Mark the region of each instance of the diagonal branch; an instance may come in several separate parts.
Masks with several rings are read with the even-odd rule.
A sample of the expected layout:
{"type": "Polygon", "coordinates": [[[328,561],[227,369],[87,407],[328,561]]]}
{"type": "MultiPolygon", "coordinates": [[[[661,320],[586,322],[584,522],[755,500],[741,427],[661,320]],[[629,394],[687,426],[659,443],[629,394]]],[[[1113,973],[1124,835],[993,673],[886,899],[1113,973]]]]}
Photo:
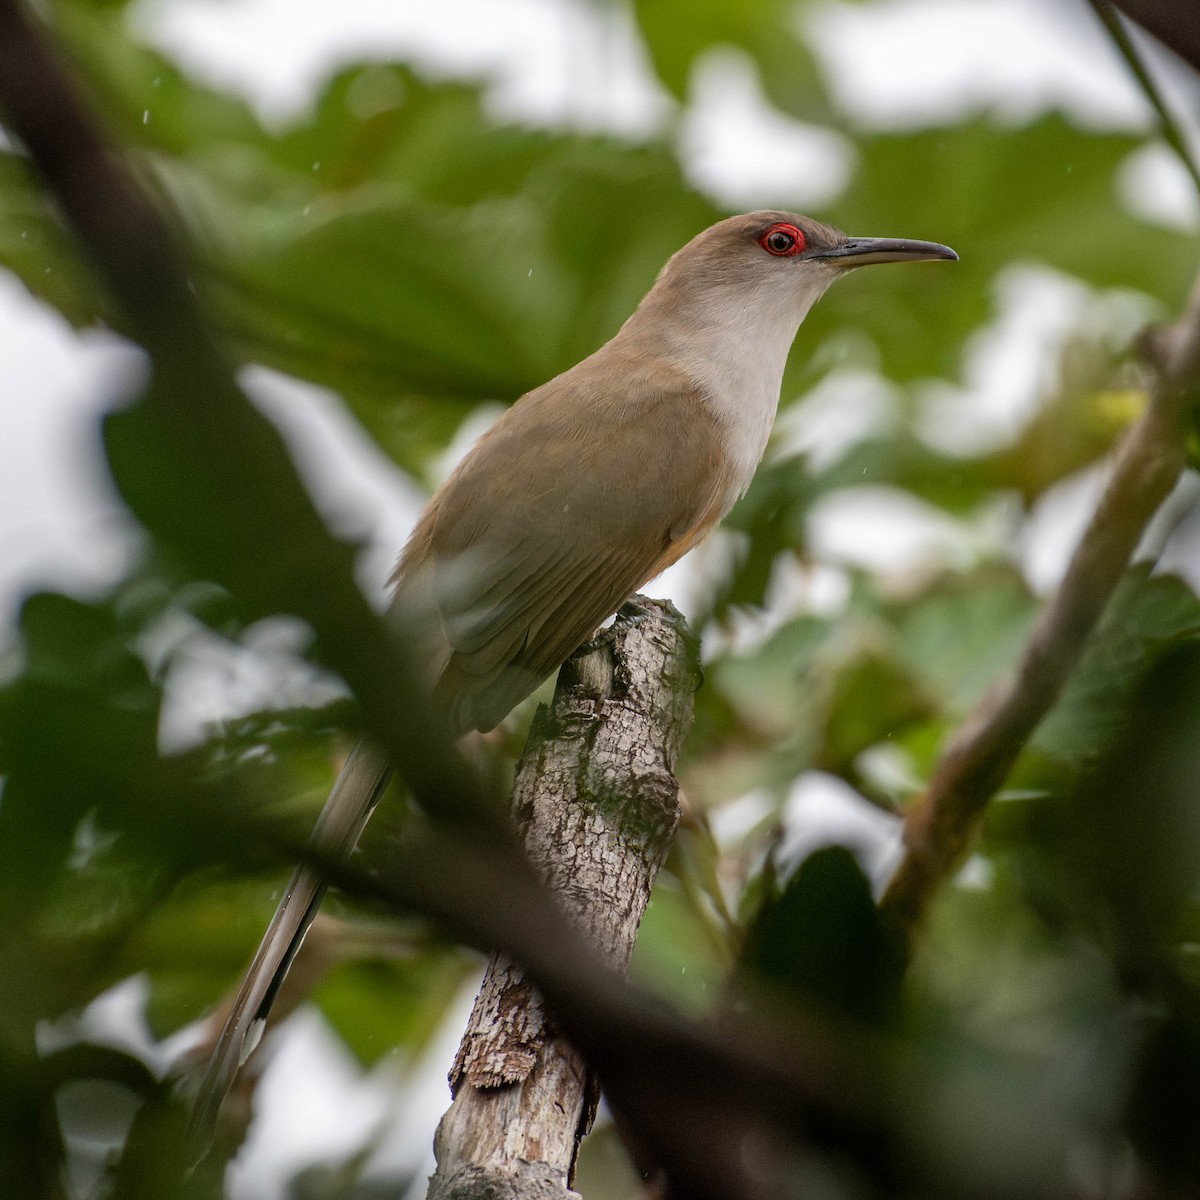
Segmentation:
{"type": "Polygon", "coordinates": [[[953,737],[940,758],[929,787],[910,810],[905,825],[906,853],[884,896],[882,905],[903,930],[911,930],[927,909],[936,889],[962,862],[986,807],[1002,784],[1029,736],[1058,698],[1156,510],[1172,490],[1184,466],[1187,418],[1200,386],[1200,276],[1184,314],[1176,324],[1145,339],[1144,348],[1153,373],[1146,412],[1119,448],[1109,483],[1057,591],[1035,627],[1014,676],[991,693],[953,737]]]}

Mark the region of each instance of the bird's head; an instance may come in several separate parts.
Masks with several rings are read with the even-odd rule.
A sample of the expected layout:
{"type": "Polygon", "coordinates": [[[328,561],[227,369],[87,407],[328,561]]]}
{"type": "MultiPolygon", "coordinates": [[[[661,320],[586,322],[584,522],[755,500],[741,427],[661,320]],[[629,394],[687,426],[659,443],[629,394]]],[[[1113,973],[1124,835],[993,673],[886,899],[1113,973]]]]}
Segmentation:
{"type": "Polygon", "coordinates": [[[787,313],[797,324],[834,279],[856,267],[885,263],[958,259],[954,251],[942,244],[917,240],[850,236],[809,217],[785,211],[765,210],[728,218],[703,231],[678,251],[661,270],[655,291],[669,293],[676,303],[767,306],[787,313]]]}
{"type": "Polygon", "coordinates": [[[789,349],[808,311],[833,281],[854,267],[884,263],[958,258],[950,248],[933,242],[848,236],[809,217],[785,211],[765,210],[729,218],[702,231],[674,255],[662,269],[655,284],[620,332],[600,353],[606,361],[629,351],[664,363],[669,373],[683,371],[721,425],[724,451],[731,471],[730,495],[741,494],[761,458],[775,414],[789,349]]]}

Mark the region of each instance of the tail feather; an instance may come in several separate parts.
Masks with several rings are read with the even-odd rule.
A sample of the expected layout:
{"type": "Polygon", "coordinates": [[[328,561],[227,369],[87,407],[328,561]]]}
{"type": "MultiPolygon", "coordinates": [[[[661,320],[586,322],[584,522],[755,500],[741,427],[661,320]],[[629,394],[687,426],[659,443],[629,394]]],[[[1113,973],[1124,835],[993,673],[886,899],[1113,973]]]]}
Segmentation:
{"type": "MultiPolygon", "coordinates": [[[[317,912],[327,886],[320,872],[303,863],[295,870],[233,1002],[208,1063],[193,1105],[188,1137],[195,1160],[202,1158],[212,1144],[219,1110],[237,1072],[260,1040],[270,1011],[287,972],[317,912]]],[[[390,776],[390,764],[377,750],[360,741],[349,755],[314,828],[311,844],[324,856],[347,857],[354,847],[390,776]]]]}

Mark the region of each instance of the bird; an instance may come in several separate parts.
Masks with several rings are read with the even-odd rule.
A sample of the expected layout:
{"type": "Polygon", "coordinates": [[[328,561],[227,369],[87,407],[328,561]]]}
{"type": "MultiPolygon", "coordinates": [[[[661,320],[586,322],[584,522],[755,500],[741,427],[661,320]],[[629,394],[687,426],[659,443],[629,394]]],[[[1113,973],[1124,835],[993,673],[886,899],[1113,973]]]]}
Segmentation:
{"type": "MultiPolygon", "coordinates": [[[[764,210],[726,218],[700,232],[668,260],[648,293],[612,338],[581,362],[521,397],[484,433],[427,503],[392,573],[390,614],[415,636],[437,710],[454,736],[494,728],[632,595],[706,537],[745,492],[767,447],[790,348],[806,315],[830,285],[853,268],[884,263],[958,259],[954,251],[938,242],[849,236],[820,221],[788,211],[764,210]]],[[[190,1137],[199,1157],[211,1142],[222,1098],[258,1041],[279,986],[320,904],[325,884],[317,869],[302,864],[294,874],[226,1017],[193,1102],[190,1137]]],[[[379,750],[361,741],[348,756],[311,836],[321,855],[349,855],[389,778],[389,763],[379,750]]]]}

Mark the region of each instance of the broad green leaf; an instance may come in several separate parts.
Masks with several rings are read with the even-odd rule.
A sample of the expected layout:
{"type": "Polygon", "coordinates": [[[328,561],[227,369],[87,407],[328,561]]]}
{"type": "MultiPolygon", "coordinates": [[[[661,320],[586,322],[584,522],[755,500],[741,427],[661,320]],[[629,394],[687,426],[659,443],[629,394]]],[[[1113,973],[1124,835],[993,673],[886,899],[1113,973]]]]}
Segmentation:
{"type": "Polygon", "coordinates": [[[316,991],[314,999],[359,1061],[368,1066],[398,1052],[401,1062],[410,1062],[440,1029],[445,1011],[476,968],[467,956],[453,948],[435,947],[404,958],[353,962],[333,970],[316,991]]]}
{"type": "Polygon", "coordinates": [[[756,60],[767,96],[782,110],[807,121],[829,120],[831,111],[817,63],[799,33],[794,7],[779,0],[747,0],[734,4],[716,0],[698,0],[683,10],[669,0],[635,0],[634,11],[659,78],[680,101],[686,99],[690,74],[697,60],[711,47],[729,45],[745,50],[756,60]]]}
{"type": "Polygon", "coordinates": [[[840,846],[829,846],[812,853],[781,888],[767,898],[750,928],[742,956],[742,967],[758,984],[802,1007],[818,1004],[842,1016],[870,1024],[885,1024],[896,1016],[902,967],[900,947],[886,928],[872,896],[870,884],[851,852],[840,846]]]}
{"type": "Polygon", "coordinates": [[[1118,588],[1061,700],[1033,736],[1032,747],[1055,757],[1079,764],[1094,754],[1123,728],[1129,716],[1128,703],[1144,675],[1173,643],[1200,638],[1200,601],[1186,582],[1174,575],[1152,575],[1148,564],[1132,567],[1118,588]]]}
{"type": "MultiPolygon", "coordinates": [[[[269,147],[270,158],[318,193],[397,188],[409,198],[457,209],[519,192],[538,168],[562,145],[562,137],[509,125],[503,127],[485,118],[479,87],[463,83],[431,82],[401,63],[371,63],[343,68],[324,86],[311,116],[286,130],[269,147]]],[[[479,231],[463,229],[464,241],[479,231]]],[[[474,243],[481,250],[488,240],[474,243]]]]}
{"type": "Polygon", "coordinates": [[[248,105],[228,94],[203,86],[188,77],[169,58],[134,42],[122,20],[106,9],[72,0],[52,0],[53,31],[69,51],[77,70],[83,71],[91,97],[103,113],[105,123],[127,148],[203,159],[233,155],[235,147],[265,147],[268,136],[248,105]]]}
{"type": "Polygon", "coordinates": [[[897,612],[897,655],[930,696],[937,696],[941,713],[961,720],[981,701],[987,690],[1012,670],[1020,655],[1038,608],[1017,570],[997,565],[962,576],[944,576],[897,612]]]}
{"type": "Polygon", "coordinates": [[[882,134],[863,131],[856,140],[859,154],[856,176],[828,212],[831,219],[854,235],[912,236],[944,242],[958,251],[962,262],[893,266],[860,271],[836,286],[807,319],[802,337],[813,346],[847,324],[865,333],[877,348],[884,371],[893,379],[956,375],[958,352],[966,336],[986,319],[991,281],[1003,266],[1040,261],[1099,287],[1136,288],[1174,309],[1185,296],[1195,257],[1188,237],[1136,220],[1120,204],[1115,185],[1117,169],[1145,140],[1133,135],[1081,130],[1054,113],[1023,126],[1007,126],[987,117],[944,128],[882,134]]]}

